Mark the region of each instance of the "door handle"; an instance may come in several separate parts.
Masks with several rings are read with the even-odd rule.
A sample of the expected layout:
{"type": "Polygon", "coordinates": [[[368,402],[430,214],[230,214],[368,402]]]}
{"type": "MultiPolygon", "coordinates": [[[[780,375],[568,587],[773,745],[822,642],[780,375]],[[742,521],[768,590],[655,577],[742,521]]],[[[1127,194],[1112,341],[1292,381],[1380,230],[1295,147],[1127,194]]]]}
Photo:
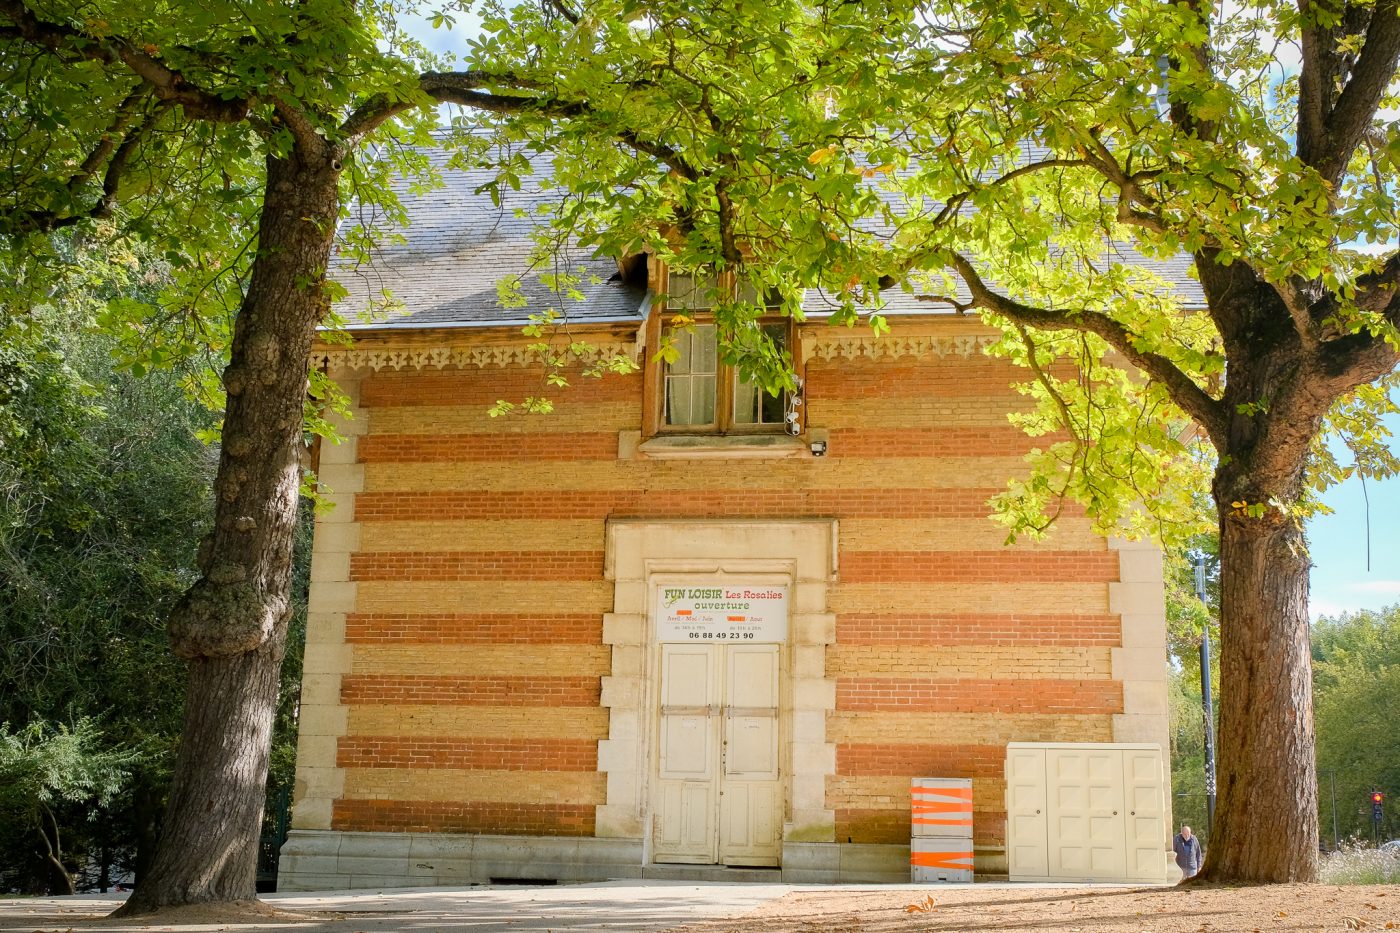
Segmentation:
{"type": "Polygon", "coordinates": [[[719,714],[721,708],[717,706],[661,706],[661,714],[667,716],[714,716],[719,714]]]}
{"type": "Polygon", "coordinates": [[[725,714],[727,718],[776,718],[778,712],[776,708],[762,707],[732,707],[725,707],[725,714]]]}

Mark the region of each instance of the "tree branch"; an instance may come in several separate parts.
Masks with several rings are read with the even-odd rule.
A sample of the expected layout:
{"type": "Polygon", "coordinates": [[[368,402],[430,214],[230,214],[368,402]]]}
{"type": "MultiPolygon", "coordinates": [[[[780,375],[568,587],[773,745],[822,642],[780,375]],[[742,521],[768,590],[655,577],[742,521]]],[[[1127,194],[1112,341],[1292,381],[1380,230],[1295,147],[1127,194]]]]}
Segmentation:
{"type": "Polygon", "coordinates": [[[324,136],[317,132],[317,128],[298,105],[279,94],[273,101],[273,107],[280,121],[292,135],[298,147],[309,153],[323,153],[327,145],[324,136]]]}
{"type": "MultiPolygon", "coordinates": [[[[68,180],[67,186],[71,194],[76,195],[78,187],[89,179],[110,159],[117,148],[127,137],[132,124],[140,118],[144,124],[144,118],[141,107],[151,94],[151,87],[142,81],[127,96],[117,108],[113,120],[94,148],[84,160],[77,173],[68,180]]],[[[138,124],[138,132],[145,127],[138,124]]]]}
{"type": "Polygon", "coordinates": [[[549,4],[557,13],[571,24],[577,26],[581,18],[578,13],[569,7],[565,0],[549,0],[549,4]]]}
{"type": "Polygon", "coordinates": [[[133,156],[160,114],[171,105],[161,103],[154,114],[141,114],[138,108],[145,84],[132,92],[119,108],[112,125],[67,184],[70,197],[76,200],[83,186],[106,160],[101,196],[89,209],[79,211],[47,209],[17,211],[13,216],[13,229],[21,233],[48,232],[72,226],[86,220],[101,219],[111,216],[119,203],[118,192],[125,172],[133,156]]]}
{"type": "Polygon", "coordinates": [[[1400,327],[1400,320],[1393,308],[1396,299],[1400,294],[1400,250],[1389,256],[1378,270],[1358,277],[1356,287],[1358,306],[1370,311],[1387,313],[1392,323],[1400,327]]]}
{"type": "Polygon", "coordinates": [[[192,84],[154,55],[125,38],[97,36],[65,24],[42,19],[21,0],[0,0],[0,16],[10,20],[10,26],[4,29],[5,34],[51,52],[68,62],[87,60],[111,64],[120,63],[151,86],[152,93],[161,100],[184,107],[193,116],[216,122],[235,123],[244,119],[251,105],[249,98],[228,99],[192,84]]]}
{"type": "MultiPolygon", "coordinates": [[[[1210,12],[1213,5],[1203,0],[1173,0],[1173,4],[1186,8],[1196,18],[1201,29],[1205,30],[1206,36],[1197,45],[1186,47],[1185,56],[1189,56],[1190,64],[1199,69],[1202,74],[1213,79],[1214,75],[1210,60],[1210,12]]],[[[1202,140],[1214,141],[1219,126],[1213,121],[1199,119],[1192,111],[1189,104],[1181,100],[1172,100],[1169,90],[1169,115],[1172,123],[1186,133],[1202,140]]],[[[1186,71],[1187,62],[1185,58],[1172,57],[1178,72],[1186,71]]]]}
{"type": "MultiPolygon", "coordinates": [[[[1053,167],[1090,167],[1090,163],[1082,159],[1052,158],[1018,167],[981,186],[977,190],[984,190],[1002,185],[1022,176],[1053,167]]],[[[957,212],[970,196],[974,193],[973,188],[950,197],[933,221],[934,226],[941,225],[957,212]]]]}
{"type": "MultiPolygon", "coordinates": [[[[349,150],[357,146],[361,139],[397,115],[421,106],[422,101],[409,94],[396,95],[385,92],[377,94],[367,99],[352,111],[340,127],[342,146],[349,150]]],[[[512,76],[478,71],[428,72],[419,76],[417,90],[440,102],[450,102],[442,95],[466,93],[488,87],[509,87],[523,90],[539,88],[533,83],[512,76]]]]}
{"type": "MultiPolygon", "coordinates": [[[[1341,176],[1371,123],[1386,89],[1395,75],[1400,58],[1400,7],[1395,0],[1380,0],[1371,13],[1364,44],[1347,81],[1333,107],[1327,107],[1328,88],[1309,89],[1307,122],[1300,98],[1298,146],[1300,158],[1329,182],[1335,184],[1341,176]]],[[[1314,47],[1311,63],[1305,45],[1304,76],[1308,75],[1310,63],[1315,74],[1321,67],[1319,60],[1326,53],[1314,47]]],[[[1315,81],[1324,82],[1329,75],[1324,71],[1315,81]]]]}
{"type": "MultiPolygon", "coordinates": [[[[513,75],[479,71],[427,72],[419,76],[419,90],[434,100],[494,113],[528,114],[564,118],[584,117],[593,112],[585,102],[560,100],[542,94],[534,97],[494,93],[484,88],[507,88],[524,91],[544,91],[544,86],[538,82],[513,75]]],[[[345,120],[340,129],[341,145],[348,149],[393,117],[421,105],[421,100],[380,94],[365,101],[345,120]]],[[[658,142],[644,139],[632,130],[620,130],[613,136],[625,146],[656,159],[689,181],[698,181],[700,175],[677,150],[658,142]]]]}
{"type": "Polygon", "coordinates": [[[1124,325],[1105,314],[1084,310],[1070,312],[1033,307],[1003,296],[989,288],[969,260],[957,253],[950,253],[950,261],[972,293],[971,307],[983,307],[1018,324],[1044,330],[1070,330],[1096,334],[1121,353],[1147,376],[1167,389],[1178,406],[1201,425],[1223,449],[1228,427],[1228,419],[1220,404],[1170,360],[1158,354],[1141,350],[1135,344],[1135,337],[1124,325]]]}
{"type": "Polygon", "coordinates": [[[1319,346],[1319,336],[1311,312],[1310,304],[1304,292],[1304,283],[1294,277],[1282,284],[1274,284],[1273,287],[1287,309],[1305,353],[1312,354],[1319,346]]]}

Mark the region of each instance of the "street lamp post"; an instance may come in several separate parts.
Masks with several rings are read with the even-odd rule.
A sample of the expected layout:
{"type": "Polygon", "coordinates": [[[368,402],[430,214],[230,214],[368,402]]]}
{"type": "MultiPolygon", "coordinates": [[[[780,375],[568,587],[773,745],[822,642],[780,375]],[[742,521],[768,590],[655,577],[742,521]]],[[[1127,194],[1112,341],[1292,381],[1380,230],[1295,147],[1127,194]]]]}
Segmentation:
{"type": "Polygon", "coordinates": [[[1200,658],[1202,697],[1204,721],[1204,768],[1207,822],[1213,828],[1216,793],[1216,769],[1213,727],[1213,706],[1211,688],[1209,617],[1206,589],[1205,553],[1197,553],[1195,563],[1195,574],[1196,594],[1206,611],[1206,620],[1203,627],[1200,645],[1200,658]]]}

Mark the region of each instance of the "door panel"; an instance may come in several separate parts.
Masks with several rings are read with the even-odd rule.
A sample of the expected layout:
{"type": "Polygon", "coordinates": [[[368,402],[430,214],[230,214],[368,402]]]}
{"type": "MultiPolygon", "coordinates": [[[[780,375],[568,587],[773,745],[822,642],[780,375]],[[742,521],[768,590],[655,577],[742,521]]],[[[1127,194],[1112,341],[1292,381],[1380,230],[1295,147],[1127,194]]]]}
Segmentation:
{"type": "Polygon", "coordinates": [[[781,840],[781,804],[779,786],[776,781],[736,781],[726,780],[721,800],[721,862],[727,865],[760,866],[778,866],[781,840]]]}
{"type": "Polygon", "coordinates": [[[1009,874],[1014,877],[1046,877],[1049,873],[1047,854],[1046,775],[1045,749],[1008,749],[1006,765],[1008,824],[1008,850],[1009,874]]]}
{"type": "Polygon", "coordinates": [[[1161,881],[1165,876],[1165,843],[1166,837],[1163,768],[1162,755],[1156,750],[1126,749],[1124,753],[1124,783],[1128,812],[1126,831],[1128,877],[1137,880],[1161,881]]]}
{"type": "Polygon", "coordinates": [[[1048,857],[1050,874],[1057,877],[1078,877],[1108,880],[1127,877],[1125,854],[1122,753],[1118,750],[1093,751],[1080,749],[1068,750],[1046,749],[1046,758],[1049,847],[1048,857]]]}
{"type": "Polygon", "coordinates": [[[724,735],[724,765],[720,802],[720,857],[723,864],[778,865],[781,844],[780,833],[779,737],[778,733],[779,645],[731,645],[724,648],[726,659],[724,735]]]}
{"type": "Polygon", "coordinates": [[[727,671],[725,697],[725,775],[748,780],[778,780],[778,645],[727,646],[727,671]]]}
{"type": "Polygon", "coordinates": [[[720,679],[717,651],[714,647],[664,643],[661,647],[661,697],[657,819],[654,855],[657,861],[712,864],[716,858],[714,818],[718,793],[718,723],[720,679]]]}

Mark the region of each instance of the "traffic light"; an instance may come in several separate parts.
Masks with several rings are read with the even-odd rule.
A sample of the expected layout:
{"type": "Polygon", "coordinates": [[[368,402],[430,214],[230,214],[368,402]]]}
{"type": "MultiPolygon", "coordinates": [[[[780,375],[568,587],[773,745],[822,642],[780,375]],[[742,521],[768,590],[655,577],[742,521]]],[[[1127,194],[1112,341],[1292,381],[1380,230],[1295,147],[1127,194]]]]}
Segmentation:
{"type": "Polygon", "coordinates": [[[1372,805],[1372,821],[1378,824],[1382,822],[1383,818],[1383,812],[1384,794],[1380,791],[1374,791],[1370,793],[1370,798],[1372,805]]]}

